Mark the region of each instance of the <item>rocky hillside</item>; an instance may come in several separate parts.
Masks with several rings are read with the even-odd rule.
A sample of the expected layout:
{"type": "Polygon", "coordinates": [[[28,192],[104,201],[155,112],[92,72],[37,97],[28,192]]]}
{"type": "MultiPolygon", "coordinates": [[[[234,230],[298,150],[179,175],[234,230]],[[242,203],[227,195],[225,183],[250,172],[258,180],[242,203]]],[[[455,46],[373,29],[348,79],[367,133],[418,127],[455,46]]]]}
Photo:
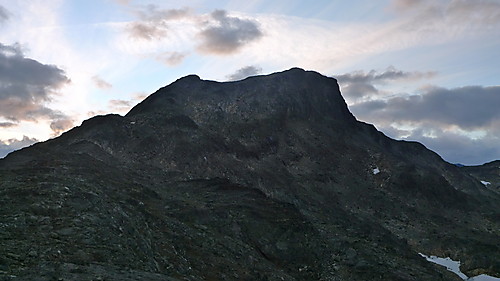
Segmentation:
{"type": "Polygon", "coordinates": [[[6,280],[431,280],[461,280],[453,274],[426,261],[418,253],[446,256],[462,261],[462,271],[471,276],[483,273],[500,275],[500,226],[499,193],[487,187],[467,171],[446,162],[421,144],[390,139],[370,125],[357,121],[347,108],[335,79],[295,68],[279,73],[223,83],[202,80],[195,75],[182,78],[151,95],[124,116],[115,115],[97,116],[57,138],[10,154],[0,162],[0,275],[6,280]]]}
{"type": "Polygon", "coordinates": [[[482,183],[486,188],[498,193],[500,193],[500,160],[497,160],[477,166],[465,166],[461,168],[466,172],[470,174],[482,183]]]}

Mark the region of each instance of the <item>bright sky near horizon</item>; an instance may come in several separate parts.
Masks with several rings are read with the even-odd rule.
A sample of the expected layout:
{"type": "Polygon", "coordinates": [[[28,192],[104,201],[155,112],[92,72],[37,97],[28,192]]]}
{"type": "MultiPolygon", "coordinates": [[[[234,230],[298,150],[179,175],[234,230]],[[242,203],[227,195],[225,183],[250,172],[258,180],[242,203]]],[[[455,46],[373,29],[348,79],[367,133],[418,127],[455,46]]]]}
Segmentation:
{"type": "Polygon", "coordinates": [[[295,67],[316,71],[337,78],[350,109],[358,119],[373,124],[387,135],[399,139],[419,141],[451,163],[480,164],[500,158],[500,0],[383,0],[379,1],[301,0],[190,1],[98,0],[0,0],[0,158],[15,149],[56,136],[96,114],[118,113],[123,114],[149,94],[185,75],[196,74],[203,79],[222,81],[241,79],[250,75],[267,74],[295,67]]]}

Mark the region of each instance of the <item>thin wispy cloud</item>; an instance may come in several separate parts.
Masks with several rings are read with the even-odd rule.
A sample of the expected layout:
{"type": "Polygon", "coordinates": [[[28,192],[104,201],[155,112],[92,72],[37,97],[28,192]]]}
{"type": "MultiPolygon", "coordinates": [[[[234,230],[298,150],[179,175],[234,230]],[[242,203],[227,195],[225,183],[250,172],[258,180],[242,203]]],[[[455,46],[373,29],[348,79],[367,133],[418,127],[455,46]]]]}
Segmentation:
{"type": "Polygon", "coordinates": [[[108,89],[112,88],[112,84],[104,80],[104,79],[97,75],[95,75],[91,78],[96,87],[97,87],[101,89],[108,89]]]}
{"type": "Polygon", "coordinates": [[[165,52],[161,54],[156,56],[156,59],[161,62],[167,65],[171,66],[175,66],[181,64],[187,56],[187,54],[186,53],[176,52],[165,52]]]}
{"type": "Polygon", "coordinates": [[[426,31],[430,33],[443,31],[446,29],[448,34],[453,36],[458,33],[465,32],[491,30],[497,28],[500,23],[500,2],[491,0],[473,1],[462,0],[446,1],[416,0],[394,0],[391,4],[391,8],[398,15],[405,20],[405,24],[400,26],[406,30],[415,31],[426,31]]]}
{"type": "Polygon", "coordinates": [[[137,13],[139,20],[132,23],[127,27],[127,29],[131,37],[136,39],[153,40],[159,40],[168,36],[169,22],[182,19],[191,16],[191,12],[189,8],[177,9],[161,9],[155,5],[150,5],[146,7],[146,9],[137,11],[137,13]]]}
{"type": "Polygon", "coordinates": [[[367,72],[361,70],[337,76],[335,77],[342,83],[385,83],[396,80],[418,80],[435,76],[437,74],[434,72],[419,72],[417,71],[409,72],[396,69],[393,65],[383,71],[371,70],[367,72]]]}
{"type": "Polygon", "coordinates": [[[408,10],[416,7],[422,4],[423,0],[393,0],[391,4],[393,9],[396,11],[400,12],[404,12],[408,10]]]}
{"type": "Polygon", "coordinates": [[[9,19],[10,15],[9,11],[1,5],[0,6],[0,26],[5,23],[9,19]]]}
{"type": "Polygon", "coordinates": [[[131,0],[113,0],[117,3],[123,5],[129,5],[131,2],[131,0]]]}
{"type": "Polygon", "coordinates": [[[132,102],[127,100],[110,100],[108,103],[108,107],[110,108],[112,112],[126,113],[127,112],[131,109],[132,105],[132,102]]]}
{"type": "Polygon", "coordinates": [[[258,67],[259,66],[249,65],[251,66],[246,66],[239,69],[233,73],[227,76],[227,77],[229,81],[234,81],[241,80],[250,76],[258,75],[258,74],[262,73],[262,68],[258,67]]]}

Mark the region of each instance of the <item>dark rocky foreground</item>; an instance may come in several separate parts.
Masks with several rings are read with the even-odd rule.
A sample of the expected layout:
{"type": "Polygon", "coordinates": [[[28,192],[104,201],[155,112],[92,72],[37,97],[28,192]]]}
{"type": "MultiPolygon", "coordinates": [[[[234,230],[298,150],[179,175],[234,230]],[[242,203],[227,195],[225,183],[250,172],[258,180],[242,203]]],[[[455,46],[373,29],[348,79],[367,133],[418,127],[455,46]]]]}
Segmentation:
{"type": "Polygon", "coordinates": [[[462,271],[471,276],[485,273],[498,276],[500,272],[500,215],[498,186],[481,184],[477,171],[486,173],[491,181],[499,182],[498,170],[470,170],[451,165],[419,143],[392,140],[368,124],[357,121],[348,110],[335,79],[299,69],[292,69],[284,72],[227,83],[200,80],[197,76],[184,77],[154,93],[124,116],[110,115],[95,117],[55,139],[12,153],[0,161],[0,280],[430,280],[461,280],[453,274],[426,261],[418,253],[446,256],[462,261],[462,271]]]}

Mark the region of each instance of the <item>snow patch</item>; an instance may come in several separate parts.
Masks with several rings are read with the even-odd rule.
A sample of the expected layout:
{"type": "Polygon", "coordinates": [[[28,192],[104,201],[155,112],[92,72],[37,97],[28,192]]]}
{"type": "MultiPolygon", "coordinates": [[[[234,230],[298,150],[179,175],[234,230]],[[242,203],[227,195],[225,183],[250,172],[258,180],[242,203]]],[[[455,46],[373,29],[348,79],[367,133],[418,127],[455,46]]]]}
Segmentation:
{"type": "Polygon", "coordinates": [[[467,281],[499,281],[500,279],[500,278],[498,278],[483,274],[467,279],[467,281]]]}
{"type": "Polygon", "coordinates": [[[427,259],[427,261],[435,263],[440,265],[446,267],[447,270],[451,271],[456,274],[461,278],[467,281],[500,281],[500,278],[498,278],[483,274],[477,276],[471,277],[469,277],[460,271],[459,266],[460,268],[460,261],[454,261],[450,258],[449,257],[445,258],[441,258],[436,256],[428,256],[424,254],[420,253],[418,254],[423,257],[427,259]]]}
{"type": "Polygon", "coordinates": [[[378,167],[377,167],[372,170],[372,171],[375,176],[377,174],[380,173],[380,171],[378,167]]]}
{"type": "Polygon", "coordinates": [[[459,268],[460,266],[460,261],[454,261],[450,258],[449,257],[445,258],[441,258],[436,256],[428,256],[421,253],[419,253],[422,257],[426,258],[427,261],[435,263],[442,266],[446,267],[446,269],[456,274],[461,278],[465,280],[469,279],[468,278],[465,274],[461,272],[459,268]]]}
{"type": "Polygon", "coordinates": [[[481,180],[481,183],[486,186],[490,185],[492,183],[490,182],[481,180]]]}

